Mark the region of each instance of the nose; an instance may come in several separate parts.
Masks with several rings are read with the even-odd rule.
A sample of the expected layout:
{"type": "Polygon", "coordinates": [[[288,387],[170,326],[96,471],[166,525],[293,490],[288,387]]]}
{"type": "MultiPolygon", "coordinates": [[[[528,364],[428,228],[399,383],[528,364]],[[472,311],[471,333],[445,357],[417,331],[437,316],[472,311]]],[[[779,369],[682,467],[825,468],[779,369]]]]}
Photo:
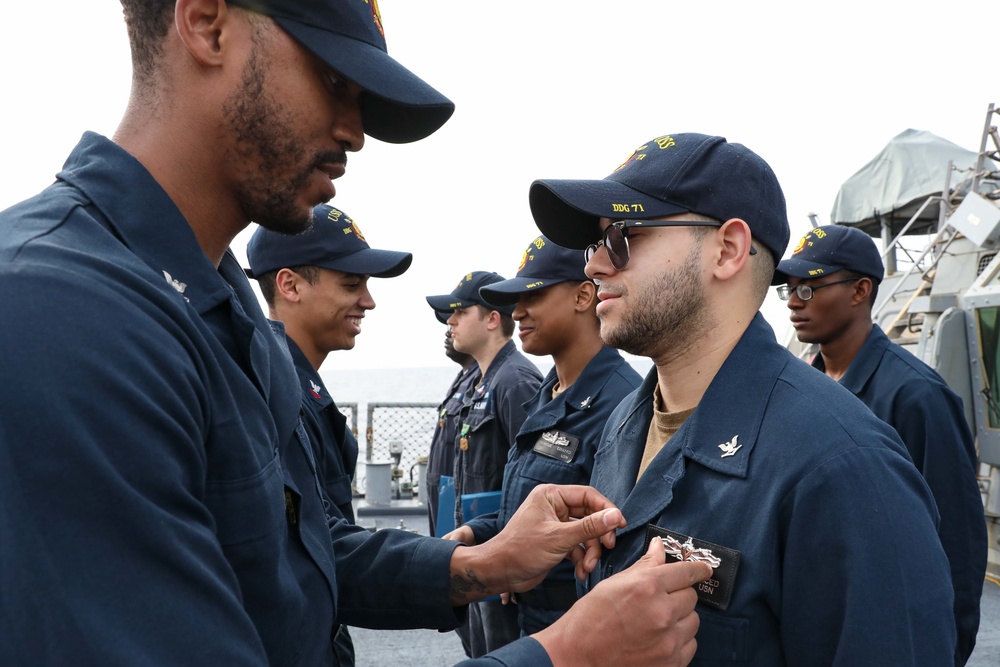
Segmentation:
{"type": "Polygon", "coordinates": [[[518,322],[526,316],[526,308],[523,306],[521,301],[519,300],[514,309],[512,313],[512,319],[518,322]]]}
{"type": "Polygon", "coordinates": [[[359,306],[366,310],[372,310],[377,306],[367,286],[365,286],[362,291],[361,297],[359,301],[359,306]]]}
{"type": "Polygon", "coordinates": [[[613,265],[612,265],[605,246],[601,245],[590,259],[585,266],[585,275],[599,283],[605,277],[617,272],[613,265]]]}
{"type": "Polygon", "coordinates": [[[786,307],[791,310],[798,310],[805,307],[806,302],[801,299],[798,295],[797,291],[792,289],[786,302],[786,307]]]}
{"type": "Polygon", "coordinates": [[[457,322],[455,319],[455,312],[457,311],[452,311],[452,313],[446,321],[449,326],[449,335],[453,336],[453,328],[457,322]]]}
{"type": "Polygon", "coordinates": [[[365,92],[355,84],[351,83],[347,94],[334,105],[333,136],[335,140],[342,145],[345,151],[356,152],[362,149],[365,142],[361,104],[361,99],[365,92]]]}

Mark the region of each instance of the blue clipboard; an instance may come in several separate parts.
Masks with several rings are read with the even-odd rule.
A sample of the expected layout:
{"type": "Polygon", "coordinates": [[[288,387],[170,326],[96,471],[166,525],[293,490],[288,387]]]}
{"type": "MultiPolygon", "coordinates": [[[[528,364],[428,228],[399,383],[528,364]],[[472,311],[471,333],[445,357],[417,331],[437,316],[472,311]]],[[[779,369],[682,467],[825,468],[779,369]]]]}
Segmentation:
{"type": "Polygon", "coordinates": [[[439,485],[439,492],[438,507],[435,528],[435,537],[441,537],[454,530],[455,506],[454,477],[441,475],[439,485]]]}

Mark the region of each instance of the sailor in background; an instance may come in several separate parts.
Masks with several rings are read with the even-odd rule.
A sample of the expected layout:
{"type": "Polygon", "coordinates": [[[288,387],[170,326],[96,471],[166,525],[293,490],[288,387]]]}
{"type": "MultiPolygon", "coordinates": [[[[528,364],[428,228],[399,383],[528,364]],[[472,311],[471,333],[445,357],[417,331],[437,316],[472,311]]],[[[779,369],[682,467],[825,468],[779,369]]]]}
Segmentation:
{"type": "MultiPolygon", "coordinates": [[[[447,537],[469,544],[481,544],[497,534],[536,485],[546,483],[589,485],[595,452],[606,421],[622,399],[640,385],[641,377],[622,357],[618,351],[602,344],[596,312],[597,287],[584,273],[584,258],[580,251],[560,247],[542,235],[527,245],[515,278],[482,287],[479,294],[494,307],[515,305],[512,316],[518,324],[522,350],[535,356],[551,355],[554,364],[530,404],[530,413],[522,425],[504,471],[503,492],[499,511],[471,519],[447,537]]],[[[529,635],[554,623],[578,598],[572,564],[567,561],[553,569],[543,583],[533,590],[514,595],[521,635],[529,635]]]]}
{"type": "Polygon", "coordinates": [[[936,371],[894,342],[872,321],[872,310],[885,270],[874,240],[856,228],[831,225],[813,229],[799,241],[792,256],[778,264],[775,280],[779,297],[786,301],[799,342],[820,345],[812,365],[851,391],[898,433],[933,494],[941,517],[938,531],[950,565],[955,596],[954,607],[958,638],[954,664],[964,666],[973,650],[980,621],[980,604],[987,562],[987,535],[984,509],[976,477],[978,459],[973,438],[965,418],[961,398],[954,393],[936,371]]]}
{"type": "MultiPolygon", "coordinates": [[[[454,471],[455,493],[455,526],[460,528],[468,517],[463,516],[461,499],[464,495],[500,491],[510,450],[527,415],[524,404],[536,394],[542,378],[536,366],[519,351],[511,339],[514,331],[511,305],[496,307],[487,303],[480,293],[480,288],[503,281],[503,277],[494,272],[476,271],[464,275],[451,293],[425,297],[435,311],[451,311],[448,321],[455,349],[474,357],[482,377],[465,395],[461,409],[454,471]]],[[[468,640],[471,646],[471,657],[476,658],[514,641],[519,635],[516,610],[497,599],[489,599],[469,605],[468,640]]]]}
{"type": "MultiPolygon", "coordinates": [[[[439,485],[441,476],[453,476],[455,453],[459,428],[458,422],[464,397],[481,377],[479,367],[474,358],[455,349],[450,326],[445,331],[444,346],[446,356],[462,367],[451,383],[442,402],[438,407],[438,420],[433,433],[428,459],[426,489],[428,496],[426,502],[428,511],[429,535],[439,536],[436,523],[439,506],[439,485]]],[[[435,315],[440,322],[446,325],[450,312],[435,311],[435,315]]]]}
{"type": "MultiPolygon", "coordinates": [[[[408,269],[412,261],[411,253],[372,249],[354,220],[340,210],[326,204],[314,208],[312,229],[298,235],[281,234],[259,227],[248,242],[247,253],[251,273],[257,280],[269,309],[270,320],[284,324],[276,327],[276,333],[285,337],[302,390],[302,417],[320,482],[333,511],[351,523],[355,522],[352,485],[358,456],[358,443],[319,375],[319,370],[330,352],[353,349],[365,313],[376,305],[368,289],[369,277],[387,278],[399,276],[408,269]]],[[[336,663],[342,666],[354,665],[354,647],[346,627],[339,625],[334,644],[336,663]]]]}

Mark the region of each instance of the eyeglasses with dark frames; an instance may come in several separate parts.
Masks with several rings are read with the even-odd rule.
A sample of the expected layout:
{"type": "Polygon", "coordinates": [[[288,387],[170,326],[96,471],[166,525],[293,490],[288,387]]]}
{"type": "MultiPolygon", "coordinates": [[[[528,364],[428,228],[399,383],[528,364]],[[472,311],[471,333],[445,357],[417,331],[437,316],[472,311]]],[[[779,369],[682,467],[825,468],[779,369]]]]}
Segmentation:
{"type": "MultiPolygon", "coordinates": [[[[612,266],[617,270],[621,270],[625,268],[630,258],[628,239],[628,229],[640,227],[683,227],[698,226],[721,227],[724,222],[684,220],[621,220],[612,223],[604,230],[602,239],[598,243],[589,245],[584,251],[585,261],[589,262],[601,246],[605,247],[612,266]]],[[[750,255],[756,254],[756,250],[751,248],[750,255]]]]}
{"type": "Polygon", "coordinates": [[[825,287],[861,280],[861,277],[854,277],[818,285],[814,285],[800,284],[793,287],[788,284],[777,287],[777,292],[779,299],[785,301],[789,300],[793,291],[801,301],[808,301],[812,299],[815,291],[825,287]]]}

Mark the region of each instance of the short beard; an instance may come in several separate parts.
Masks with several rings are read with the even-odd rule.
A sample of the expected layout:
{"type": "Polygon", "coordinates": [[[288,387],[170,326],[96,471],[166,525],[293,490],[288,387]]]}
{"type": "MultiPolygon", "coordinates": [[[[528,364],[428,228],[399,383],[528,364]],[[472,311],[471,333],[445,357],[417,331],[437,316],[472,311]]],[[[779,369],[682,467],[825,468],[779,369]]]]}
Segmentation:
{"type": "Polygon", "coordinates": [[[289,113],[268,91],[266,71],[268,63],[263,35],[268,27],[255,24],[252,34],[253,47],[243,71],[241,85],[224,103],[224,111],[228,130],[236,137],[231,159],[237,164],[247,166],[242,181],[238,184],[237,199],[246,216],[266,229],[280,233],[297,234],[308,230],[313,223],[311,210],[303,211],[295,196],[307,186],[315,167],[325,163],[347,163],[344,151],[323,153],[310,160],[307,151],[289,129],[295,126],[289,113]]]}
{"type": "MultiPolygon", "coordinates": [[[[622,317],[620,322],[614,329],[601,322],[601,336],[606,344],[634,355],[655,358],[669,353],[674,355],[690,347],[705,329],[707,320],[707,307],[700,278],[701,241],[697,236],[683,264],[677,268],[664,270],[647,283],[637,287],[631,299],[632,312],[622,317]]],[[[628,297],[630,292],[617,285],[622,291],[622,297],[628,297]]]]}

